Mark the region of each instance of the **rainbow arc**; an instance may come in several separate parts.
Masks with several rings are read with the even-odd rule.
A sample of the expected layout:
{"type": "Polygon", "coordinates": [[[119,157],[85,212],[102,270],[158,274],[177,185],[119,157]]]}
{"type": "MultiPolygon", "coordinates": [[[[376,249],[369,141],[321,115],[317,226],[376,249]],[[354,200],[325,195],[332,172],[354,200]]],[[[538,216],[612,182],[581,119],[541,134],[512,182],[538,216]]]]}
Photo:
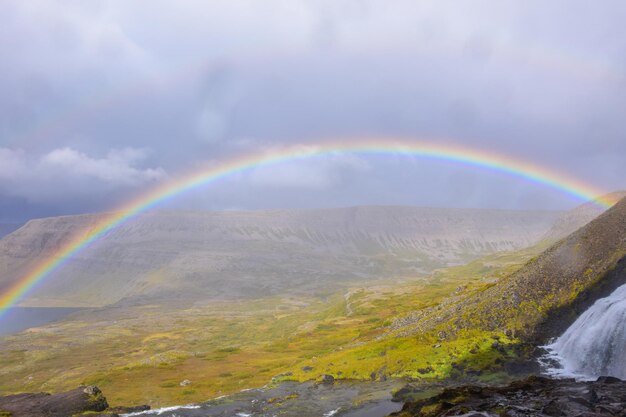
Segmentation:
{"type": "Polygon", "coordinates": [[[610,207],[613,202],[598,197],[604,193],[599,189],[574,178],[533,164],[496,153],[471,149],[456,145],[443,144],[436,140],[420,141],[390,138],[369,138],[365,139],[338,140],[305,146],[294,146],[236,157],[216,164],[163,184],[104,217],[101,221],[88,231],[74,238],[52,255],[40,261],[25,275],[19,279],[6,291],[0,295],[0,317],[10,308],[16,305],[33,289],[77,254],[104,236],[110,231],[140,214],[174,197],[236,174],[295,160],[327,157],[331,155],[349,154],[366,155],[396,155],[440,160],[501,173],[562,192],[583,201],[594,201],[599,205],[606,208],[610,207]]]}

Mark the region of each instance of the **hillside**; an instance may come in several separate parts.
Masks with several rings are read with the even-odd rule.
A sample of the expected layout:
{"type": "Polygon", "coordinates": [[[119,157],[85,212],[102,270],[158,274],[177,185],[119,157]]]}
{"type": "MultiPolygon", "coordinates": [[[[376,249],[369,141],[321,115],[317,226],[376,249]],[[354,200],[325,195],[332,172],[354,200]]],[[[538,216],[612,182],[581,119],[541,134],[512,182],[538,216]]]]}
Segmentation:
{"type": "MultiPolygon", "coordinates": [[[[545,236],[546,240],[556,241],[569,235],[585,225],[605,211],[605,209],[594,202],[587,202],[563,213],[557,220],[545,236]]],[[[602,200],[614,204],[626,196],[626,191],[618,191],[602,196],[602,200]]]]}
{"type": "MultiPolygon", "coordinates": [[[[337,209],[257,211],[253,212],[154,212],[143,214],[118,228],[71,260],[22,304],[36,306],[101,306],[121,301],[132,304],[166,299],[170,301],[271,295],[288,291],[304,294],[323,294],[351,282],[390,278],[412,277],[442,267],[461,264],[491,253],[518,250],[537,243],[559,216],[560,212],[396,207],[355,207],[337,209]]],[[[101,215],[82,215],[33,220],[0,241],[0,257],[1,285],[7,285],[27,272],[32,262],[51,255],[74,235],[83,233],[99,221],[101,215]]]]}
{"type": "Polygon", "coordinates": [[[568,327],[580,313],[590,306],[597,299],[607,295],[620,285],[626,282],[626,197],[585,226],[552,246],[514,273],[491,286],[435,312],[423,315],[412,323],[408,323],[402,331],[408,333],[437,331],[446,337],[453,337],[463,331],[475,329],[508,333],[526,340],[541,341],[558,335],[568,327]]]}
{"type": "MultiPolygon", "coordinates": [[[[188,403],[264,385],[278,375],[273,381],[291,379],[302,382],[330,375],[336,379],[377,381],[408,377],[426,386],[448,380],[463,381],[500,382],[509,378],[507,371],[519,361],[521,327],[532,323],[526,311],[533,302],[520,302],[521,309],[501,298],[512,280],[521,280],[512,286],[516,297],[534,297],[533,281],[521,281],[533,264],[545,269],[554,256],[563,256],[565,248],[572,246],[587,249],[584,240],[598,240],[594,250],[605,251],[598,259],[623,244],[618,237],[624,209],[623,201],[580,231],[537,255],[548,246],[546,242],[514,252],[491,253],[467,264],[450,267],[400,281],[350,280],[338,283],[325,282],[326,295],[302,294],[265,295],[260,290],[254,299],[169,304],[157,303],[140,305],[124,302],[101,309],[85,310],[62,321],[2,338],[5,356],[0,358],[0,391],[11,392],[71,389],[81,383],[96,384],[109,393],[113,404],[141,404],[147,402],[154,406],[188,403]],[[518,310],[525,314],[523,323],[514,322],[518,310]],[[191,387],[179,385],[185,379],[192,381],[191,387]]],[[[153,228],[162,227],[169,213],[152,213],[137,221],[136,226],[145,221],[141,234],[127,229],[122,237],[151,246],[145,236],[167,235],[162,229],[148,233],[153,228]]],[[[594,263],[595,251],[583,264],[591,263],[600,272],[602,265],[594,263]]],[[[257,242],[260,248],[273,242],[266,238],[257,242]]],[[[118,250],[118,257],[126,251],[139,250],[130,247],[118,250]]],[[[175,236],[179,233],[170,223],[169,234],[175,236]]],[[[367,226],[355,221],[359,226],[374,229],[369,218],[367,226]]],[[[243,247],[251,244],[243,238],[238,243],[243,247]]],[[[61,227],[68,218],[56,219],[61,227]]],[[[246,217],[260,213],[236,213],[246,217]]],[[[346,247],[335,245],[346,253],[351,253],[346,247]]],[[[279,253],[286,259],[290,252],[279,253]]],[[[538,329],[543,320],[535,320],[538,329]]]]}

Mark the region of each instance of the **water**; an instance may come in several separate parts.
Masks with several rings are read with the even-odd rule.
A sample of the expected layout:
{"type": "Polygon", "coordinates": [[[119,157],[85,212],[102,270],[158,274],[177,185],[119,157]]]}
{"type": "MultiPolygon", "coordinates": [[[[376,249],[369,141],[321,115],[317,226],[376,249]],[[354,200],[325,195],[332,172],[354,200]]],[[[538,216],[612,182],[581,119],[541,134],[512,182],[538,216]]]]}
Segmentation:
{"type": "Polygon", "coordinates": [[[589,380],[595,379],[599,376],[612,376],[622,379],[626,379],[626,284],[618,288],[610,296],[598,300],[586,311],[553,343],[545,347],[549,353],[546,358],[557,364],[547,369],[547,373],[553,376],[568,377],[574,377],[578,379],[589,380]]]}
{"type": "Polygon", "coordinates": [[[57,321],[72,313],[82,310],[81,308],[65,308],[15,307],[10,309],[0,321],[0,336],[17,333],[30,328],[40,326],[52,322],[57,321]]]}
{"type": "Polygon", "coordinates": [[[390,390],[399,388],[402,384],[396,381],[378,382],[351,382],[341,381],[329,386],[310,383],[285,382],[274,387],[260,389],[246,390],[230,396],[221,397],[201,404],[176,407],[172,407],[125,415],[129,416],[146,416],[157,415],[165,417],[271,417],[279,415],[283,417],[383,417],[400,410],[403,403],[391,401],[390,390]]]}

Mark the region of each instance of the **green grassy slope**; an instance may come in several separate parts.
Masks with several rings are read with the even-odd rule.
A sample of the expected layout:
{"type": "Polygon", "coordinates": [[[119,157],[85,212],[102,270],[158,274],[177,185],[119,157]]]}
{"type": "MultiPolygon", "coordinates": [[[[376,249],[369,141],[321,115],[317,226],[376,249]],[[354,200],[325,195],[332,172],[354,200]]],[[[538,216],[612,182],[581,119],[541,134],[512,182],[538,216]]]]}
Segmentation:
{"type": "Polygon", "coordinates": [[[277,374],[292,373],[282,378],[306,380],[330,374],[338,378],[363,379],[408,376],[419,378],[440,378],[490,367],[507,352],[491,349],[495,335],[505,347],[505,335],[468,332],[463,339],[441,343],[437,334],[426,334],[419,337],[397,335],[402,323],[413,319],[416,314],[488,287],[496,280],[512,271],[541,249],[537,248],[514,254],[492,255],[464,266],[440,270],[432,275],[399,282],[386,281],[319,298],[274,297],[238,303],[217,302],[191,308],[170,309],[158,306],[107,309],[79,315],[72,319],[4,338],[0,358],[0,392],[59,391],[70,389],[81,383],[97,384],[106,394],[111,405],[149,403],[154,406],[187,403],[266,384],[277,374]],[[179,386],[185,378],[193,382],[187,386],[179,386]]]}

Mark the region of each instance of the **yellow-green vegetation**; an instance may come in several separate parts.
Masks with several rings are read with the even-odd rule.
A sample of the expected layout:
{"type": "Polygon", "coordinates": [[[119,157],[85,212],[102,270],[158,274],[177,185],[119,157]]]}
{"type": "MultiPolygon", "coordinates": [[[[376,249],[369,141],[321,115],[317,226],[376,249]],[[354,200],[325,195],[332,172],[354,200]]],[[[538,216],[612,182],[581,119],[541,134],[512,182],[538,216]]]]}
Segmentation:
{"type": "Polygon", "coordinates": [[[454,330],[449,336],[455,337],[455,333],[467,329],[490,331],[507,331],[520,337],[527,341],[542,342],[564,330],[563,325],[573,322],[581,308],[586,308],[589,302],[609,293],[622,283],[621,277],[624,272],[624,261],[626,257],[626,242],[624,235],[626,220],[626,200],[623,200],[589,224],[551,246],[538,256],[531,259],[520,270],[508,274],[491,287],[478,291],[474,295],[446,306],[439,314],[430,314],[414,326],[417,331],[425,329],[445,331],[450,328],[454,330]]]}
{"type": "Polygon", "coordinates": [[[235,302],[214,302],[188,308],[169,308],[153,305],[137,307],[108,309],[4,338],[0,366],[0,392],[61,391],[74,388],[80,384],[95,384],[104,391],[111,405],[133,405],[145,403],[155,406],[189,403],[268,384],[275,375],[280,379],[310,380],[329,374],[336,378],[375,379],[394,377],[433,379],[469,375],[479,378],[490,378],[499,371],[499,364],[516,341],[496,332],[463,332],[453,339],[443,339],[435,332],[410,335],[402,335],[402,322],[424,309],[436,308],[452,299],[483,290],[504,274],[513,270],[534,253],[530,252],[513,255],[495,255],[467,265],[438,271],[434,275],[400,282],[389,281],[352,289],[323,298],[287,296],[235,302]]]}

